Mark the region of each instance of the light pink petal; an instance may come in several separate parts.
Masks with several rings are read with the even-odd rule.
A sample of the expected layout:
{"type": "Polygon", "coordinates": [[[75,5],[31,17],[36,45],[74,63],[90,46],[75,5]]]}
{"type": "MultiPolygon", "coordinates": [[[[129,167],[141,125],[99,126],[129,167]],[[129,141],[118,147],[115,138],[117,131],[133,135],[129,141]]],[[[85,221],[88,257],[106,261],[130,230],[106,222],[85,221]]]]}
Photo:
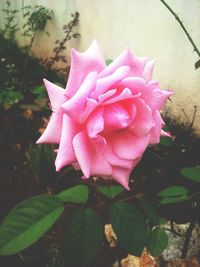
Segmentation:
{"type": "Polygon", "coordinates": [[[133,161],[132,160],[132,165],[130,169],[126,169],[118,167],[113,167],[112,170],[112,178],[123,186],[128,190],[130,190],[129,185],[129,178],[130,174],[135,167],[139,162],[141,160],[141,156],[140,158],[138,158],[133,161]]]}
{"type": "Polygon", "coordinates": [[[62,109],[72,118],[77,121],[79,121],[79,118],[82,113],[83,113],[87,103],[87,98],[93,90],[96,82],[97,73],[96,72],[92,72],[88,74],[86,78],[83,82],[81,86],[74,96],[62,105],[62,109]]]}
{"type": "Polygon", "coordinates": [[[129,88],[124,88],[122,92],[118,95],[115,95],[109,99],[104,101],[103,104],[105,105],[109,105],[126,99],[131,99],[139,97],[141,95],[140,92],[137,94],[133,95],[129,88]]]}
{"type": "Polygon", "coordinates": [[[97,109],[89,116],[86,127],[87,127],[87,131],[88,135],[90,138],[94,138],[98,136],[97,135],[103,131],[104,127],[104,122],[103,115],[104,111],[103,108],[98,108],[100,109],[97,109]]]}
{"type": "Polygon", "coordinates": [[[136,114],[132,124],[130,128],[133,133],[138,136],[143,136],[148,134],[151,129],[153,125],[152,114],[151,110],[148,105],[146,105],[144,101],[141,99],[136,99],[135,102],[136,110],[136,114]]]}
{"type": "Polygon", "coordinates": [[[112,74],[105,77],[97,80],[97,82],[96,87],[94,91],[91,95],[92,98],[97,99],[99,95],[103,94],[104,93],[108,90],[110,89],[114,89],[116,84],[117,83],[127,76],[129,73],[130,68],[127,66],[122,66],[117,69],[112,74]]]}
{"type": "Polygon", "coordinates": [[[161,131],[163,125],[163,121],[160,114],[158,110],[157,109],[153,117],[154,121],[154,125],[155,124],[152,128],[150,134],[150,144],[156,144],[160,143],[160,139],[161,131]]]}
{"type": "Polygon", "coordinates": [[[129,103],[129,104],[128,106],[126,102],[124,103],[123,104],[124,108],[128,111],[130,119],[132,122],[134,120],[137,112],[136,107],[134,103],[129,103]]]}
{"type": "Polygon", "coordinates": [[[143,71],[146,63],[147,62],[147,58],[137,57],[133,55],[130,49],[125,49],[114,61],[105,68],[103,69],[99,75],[99,79],[101,77],[105,77],[111,74],[117,69],[122,66],[129,66],[131,69],[131,75],[142,76],[143,71]]]}
{"type": "Polygon", "coordinates": [[[57,144],[61,141],[60,140],[62,125],[62,112],[56,113],[58,112],[53,112],[50,118],[50,120],[45,130],[41,136],[37,141],[36,143],[39,144],[44,143],[48,143],[57,144]]]}
{"type": "Polygon", "coordinates": [[[105,176],[111,175],[112,171],[111,167],[105,159],[100,151],[97,150],[94,144],[88,137],[86,132],[85,131],[81,131],[74,137],[73,141],[73,145],[76,157],[82,171],[85,177],[88,178],[92,175],[105,176]]]}
{"type": "Polygon", "coordinates": [[[84,123],[87,119],[88,117],[92,112],[99,104],[96,100],[90,98],[86,98],[86,106],[82,114],[81,113],[79,119],[80,123],[84,123]]]}
{"type": "Polygon", "coordinates": [[[113,150],[119,158],[125,159],[128,160],[133,160],[139,157],[143,154],[147,147],[149,143],[149,135],[144,136],[140,137],[133,135],[133,134],[126,131],[118,131],[112,135],[111,139],[113,150]]]}
{"type": "Polygon", "coordinates": [[[148,102],[150,107],[151,107],[152,111],[159,110],[160,110],[170,96],[173,95],[173,92],[169,90],[161,90],[159,85],[160,84],[154,81],[151,81],[148,85],[149,89],[151,92],[151,94],[149,94],[147,101],[148,102]]]}
{"type": "Polygon", "coordinates": [[[98,96],[98,100],[101,104],[103,102],[115,94],[117,91],[116,89],[112,89],[110,90],[109,90],[103,94],[102,94],[98,96]]]}
{"type": "Polygon", "coordinates": [[[104,58],[100,49],[96,41],[94,41],[91,45],[85,52],[81,53],[73,49],[71,51],[71,67],[67,85],[66,88],[66,94],[68,97],[72,97],[77,91],[86,77],[90,72],[99,72],[105,67],[105,63],[104,58]]]}
{"type": "Polygon", "coordinates": [[[128,77],[121,81],[118,86],[121,88],[129,88],[133,94],[141,93],[141,97],[151,109],[153,113],[157,108],[159,110],[164,104],[168,97],[172,95],[174,93],[171,91],[160,90],[159,83],[154,81],[150,81],[148,84],[143,78],[137,77],[128,77]]]}
{"type": "Polygon", "coordinates": [[[79,126],[65,114],[63,116],[62,130],[59,147],[55,163],[56,167],[56,171],[58,171],[64,167],[76,161],[76,159],[73,148],[72,143],[73,138],[77,133],[79,130],[79,126]]]}
{"type": "Polygon", "coordinates": [[[152,78],[153,69],[155,61],[154,60],[152,61],[148,61],[145,66],[143,72],[142,76],[148,83],[152,78]]]}
{"type": "Polygon", "coordinates": [[[161,136],[167,137],[171,138],[172,136],[170,132],[166,132],[163,130],[161,130],[161,136]]]}
{"type": "Polygon", "coordinates": [[[60,108],[61,104],[63,104],[67,99],[67,97],[65,95],[65,89],[62,88],[57,85],[54,84],[45,79],[43,80],[48,93],[49,98],[51,103],[52,111],[56,111],[60,108]]]}
{"type": "Polygon", "coordinates": [[[118,84],[119,88],[129,88],[131,90],[132,94],[136,94],[141,93],[142,99],[143,97],[143,93],[145,96],[147,92],[148,94],[148,89],[146,81],[143,78],[139,77],[128,77],[124,79],[118,84]]]}
{"type": "Polygon", "coordinates": [[[107,144],[104,150],[104,156],[110,165],[117,167],[119,167],[127,169],[131,169],[132,167],[132,162],[131,160],[127,160],[119,158],[114,152],[110,143],[111,142],[107,142],[107,144]]]}
{"type": "Polygon", "coordinates": [[[127,128],[131,122],[129,114],[126,109],[123,108],[120,104],[116,103],[112,104],[114,105],[106,106],[104,112],[105,131],[114,131],[112,130],[127,128]]]}

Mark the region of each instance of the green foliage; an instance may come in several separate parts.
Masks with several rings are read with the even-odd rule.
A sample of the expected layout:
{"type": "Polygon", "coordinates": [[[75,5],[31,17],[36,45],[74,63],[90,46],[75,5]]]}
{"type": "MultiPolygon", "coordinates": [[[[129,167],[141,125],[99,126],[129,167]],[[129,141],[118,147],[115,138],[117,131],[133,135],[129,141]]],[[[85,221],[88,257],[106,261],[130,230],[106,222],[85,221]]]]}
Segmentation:
{"type": "Polygon", "coordinates": [[[139,204],[140,205],[142,210],[143,210],[144,214],[147,219],[148,220],[149,220],[151,224],[156,225],[158,225],[160,221],[160,220],[159,216],[158,216],[154,206],[153,205],[145,196],[142,196],[138,198],[139,204]]]}
{"type": "Polygon", "coordinates": [[[160,139],[160,143],[161,145],[171,147],[173,144],[173,142],[171,138],[169,137],[161,137],[160,139]]]}
{"type": "Polygon", "coordinates": [[[136,256],[140,256],[145,246],[148,239],[149,231],[144,218],[142,214],[134,207],[128,204],[123,202],[118,202],[120,203],[113,204],[111,207],[111,223],[120,245],[126,252],[132,254],[136,256]]]}
{"type": "Polygon", "coordinates": [[[41,107],[39,99],[45,99],[47,95],[45,92],[36,93],[33,88],[41,87],[41,82],[44,77],[51,80],[63,83],[63,79],[56,73],[41,65],[38,59],[31,58],[28,54],[34,42],[36,35],[39,31],[44,31],[48,20],[52,19],[53,12],[41,6],[37,6],[33,8],[30,6],[23,7],[19,10],[14,9],[11,1],[6,1],[6,8],[2,10],[5,14],[4,19],[4,28],[0,30],[0,74],[0,105],[7,109],[17,104],[21,105],[22,101],[27,104],[34,101],[34,109],[38,111],[47,106],[46,103],[41,107]],[[24,19],[23,32],[23,36],[27,37],[27,45],[24,47],[18,47],[15,37],[16,33],[18,33],[19,29],[16,22],[16,14],[21,15],[23,14],[24,19]]]}
{"type": "Polygon", "coordinates": [[[113,61],[112,59],[108,59],[107,58],[106,63],[107,66],[111,64],[113,61]]]}
{"type": "Polygon", "coordinates": [[[32,9],[28,7],[28,8],[30,12],[31,13],[27,12],[26,13],[25,15],[24,13],[24,17],[28,17],[27,20],[27,24],[31,32],[43,31],[45,29],[47,22],[47,21],[52,19],[53,15],[54,14],[52,10],[47,9],[44,7],[40,5],[37,5],[32,9]]]}
{"type": "Polygon", "coordinates": [[[61,215],[64,209],[63,202],[56,197],[52,196],[42,195],[33,197],[19,204],[13,209],[11,211],[0,226],[0,234],[1,238],[0,243],[0,255],[8,255],[17,253],[28,247],[38,240],[45,232],[51,228],[51,227],[61,215]]]}
{"type": "Polygon", "coordinates": [[[157,227],[153,229],[150,235],[150,238],[148,242],[147,248],[149,252],[150,252],[152,256],[156,257],[160,255],[167,247],[168,243],[168,237],[164,229],[157,227]]]}
{"type": "Polygon", "coordinates": [[[185,177],[191,180],[196,182],[200,182],[200,166],[198,165],[199,166],[187,167],[181,169],[181,174],[185,177]]]}
{"type": "Polygon", "coordinates": [[[54,161],[55,163],[55,158],[54,145],[40,144],[38,145],[30,145],[29,149],[27,153],[27,157],[29,166],[37,181],[38,181],[45,186],[46,183],[47,185],[47,181],[54,183],[56,179],[57,174],[55,170],[55,166],[54,161]]]}
{"type": "Polygon", "coordinates": [[[118,185],[116,186],[110,185],[112,186],[98,186],[98,187],[97,191],[109,198],[113,199],[120,194],[125,190],[124,187],[118,185]]]}
{"type": "Polygon", "coordinates": [[[162,197],[174,197],[178,196],[187,195],[188,191],[187,188],[186,188],[182,186],[171,186],[163,190],[158,193],[157,192],[157,196],[162,197]]]}
{"type": "Polygon", "coordinates": [[[40,85],[35,87],[30,91],[35,95],[36,95],[36,99],[43,99],[47,97],[47,93],[45,88],[44,85],[40,85]]]}
{"type": "Polygon", "coordinates": [[[88,199],[89,191],[87,186],[85,185],[78,185],[73,187],[72,187],[65,190],[61,192],[57,195],[58,198],[65,202],[82,203],[86,203],[88,199]]]}
{"type": "Polygon", "coordinates": [[[188,194],[188,189],[182,186],[171,186],[163,190],[158,193],[157,192],[157,196],[162,198],[160,202],[160,203],[164,205],[167,204],[173,204],[181,202],[189,199],[188,194]]]}
{"type": "Polygon", "coordinates": [[[23,12],[23,17],[26,18],[26,21],[23,26],[24,31],[22,35],[25,37],[28,37],[30,41],[29,42],[25,47],[22,47],[27,51],[29,51],[31,49],[37,33],[45,30],[45,29],[47,22],[53,18],[53,11],[46,8],[40,5],[36,5],[33,9],[31,6],[26,6],[23,8],[24,14],[23,12]]]}
{"type": "Polygon", "coordinates": [[[13,40],[15,39],[15,35],[16,33],[19,29],[15,19],[16,14],[19,13],[19,10],[13,8],[10,1],[6,1],[6,5],[5,9],[2,9],[2,11],[5,15],[5,22],[4,27],[1,31],[3,35],[7,38],[11,40],[13,40]]]}
{"type": "Polygon", "coordinates": [[[77,210],[76,211],[70,221],[67,233],[66,234],[66,260],[69,266],[83,266],[85,267],[90,265],[98,253],[101,246],[103,235],[103,228],[96,213],[92,209],[86,208],[82,208],[77,210]]]}
{"type": "Polygon", "coordinates": [[[160,203],[164,205],[169,204],[174,204],[185,201],[190,199],[189,196],[185,195],[181,195],[183,196],[171,197],[165,197],[162,199],[161,199],[160,203]]]}

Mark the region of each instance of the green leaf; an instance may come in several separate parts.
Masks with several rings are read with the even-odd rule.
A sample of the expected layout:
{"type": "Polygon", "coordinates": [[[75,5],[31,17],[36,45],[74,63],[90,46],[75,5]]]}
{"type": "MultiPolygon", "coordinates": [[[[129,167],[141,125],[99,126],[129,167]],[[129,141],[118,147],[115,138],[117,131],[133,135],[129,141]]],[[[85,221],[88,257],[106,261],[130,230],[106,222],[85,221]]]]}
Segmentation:
{"type": "Polygon", "coordinates": [[[157,196],[162,197],[173,197],[187,195],[188,191],[187,188],[186,188],[182,186],[171,186],[163,190],[158,193],[157,192],[157,196]]]}
{"type": "Polygon", "coordinates": [[[147,245],[147,248],[150,253],[153,257],[159,256],[166,248],[168,244],[168,237],[165,231],[161,228],[155,228],[151,233],[150,238],[147,245]]]}
{"type": "Polygon", "coordinates": [[[171,138],[169,137],[161,137],[160,140],[160,144],[166,146],[171,147],[173,144],[173,142],[171,138]]]}
{"type": "Polygon", "coordinates": [[[69,266],[83,266],[85,267],[90,265],[97,255],[101,246],[103,235],[103,231],[102,226],[96,213],[92,210],[88,208],[81,208],[76,211],[72,217],[69,226],[68,231],[66,234],[66,259],[69,266]]]}
{"type": "Polygon", "coordinates": [[[148,229],[144,218],[140,212],[134,207],[129,204],[122,202],[118,202],[120,203],[116,203],[111,206],[111,221],[113,229],[115,233],[120,244],[126,252],[132,254],[136,256],[140,256],[146,244],[148,237],[148,229]]]}
{"type": "Polygon", "coordinates": [[[108,59],[107,58],[106,63],[107,66],[111,64],[113,61],[112,59],[108,59]]]}
{"type": "Polygon", "coordinates": [[[138,198],[139,203],[147,219],[148,218],[153,224],[154,225],[158,225],[159,223],[159,216],[158,216],[156,211],[154,207],[150,201],[146,198],[143,196],[142,196],[138,198]]]}
{"type": "Polygon", "coordinates": [[[52,225],[56,222],[61,215],[64,209],[63,202],[54,196],[41,195],[33,197],[19,204],[13,209],[10,212],[3,222],[0,227],[0,237],[1,235],[0,244],[0,255],[9,255],[17,253],[28,247],[38,240],[46,231],[50,229],[52,225]]]}
{"type": "Polygon", "coordinates": [[[88,199],[89,191],[87,186],[85,185],[76,185],[76,186],[69,188],[63,191],[58,194],[57,193],[57,197],[61,200],[65,202],[82,203],[86,203],[88,199]]]}
{"type": "Polygon", "coordinates": [[[165,197],[159,202],[164,205],[169,204],[174,204],[185,201],[190,199],[189,196],[185,195],[181,195],[183,196],[171,197],[165,197]]]}
{"type": "Polygon", "coordinates": [[[104,195],[109,198],[114,199],[114,198],[125,190],[124,187],[123,187],[119,185],[115,186],[111,185],[112,186],[99,186],[98,188],[98,192],[102,193],[104,195]]]}
{"type": "Polygon", "coordinates": [[[188,178],[196,182],[200,182],[200,165],[197,165],[197,166],[182,168],[181,170],[181,174],[187,178],[188,178]]]}

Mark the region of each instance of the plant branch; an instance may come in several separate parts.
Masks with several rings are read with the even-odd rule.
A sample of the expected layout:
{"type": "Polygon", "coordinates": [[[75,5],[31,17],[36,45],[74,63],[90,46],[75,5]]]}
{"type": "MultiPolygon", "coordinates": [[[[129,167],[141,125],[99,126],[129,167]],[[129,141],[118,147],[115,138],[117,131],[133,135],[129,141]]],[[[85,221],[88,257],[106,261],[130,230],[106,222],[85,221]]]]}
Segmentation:
{"type": "Polygon", "coordinates": [[[191,222],[187,230],[185,237],[185,239],[182,252],[181,258],[184,259],[186,258],[189,246],[190,240],[192,233],[193,230],[195,226],[195,220],[191,221],[191,222]]]}
{"type": "Polygon", "coordinates": [[[178,22],[185,33],[187,37],[192,45],[194,49],[194,50],[198,55],[200,58],[200,52],[193,40],[192,38],[183,24],[179,17],[173,10],[164,0],[160,0],[167,8],[172,14],[178,22]]]}

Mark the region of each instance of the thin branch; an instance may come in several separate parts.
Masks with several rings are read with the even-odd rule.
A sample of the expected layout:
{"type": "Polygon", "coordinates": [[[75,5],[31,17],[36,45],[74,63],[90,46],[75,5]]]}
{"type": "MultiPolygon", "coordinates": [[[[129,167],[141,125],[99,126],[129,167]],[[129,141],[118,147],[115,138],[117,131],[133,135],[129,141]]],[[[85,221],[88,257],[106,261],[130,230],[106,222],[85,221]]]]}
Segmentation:
{"type": "Polygon", "coordinates": [[[172,9],[164,0],[160,0],[167,8],[173,15],[178,22],[188,38],[194,49],[194,50],[198,55],[200,58],[200,52],[193,40],[192,38],[183,24],[179,17],[172,9]]]}
{"type": "Polygon", "coordinates": [[[189,246],[190,240],[192,233],[193,230],[195,226],[195,220],[191,221],[191,222],[187,230],[185,237],[185,239],[182,252],[181,258],[184,259],[187,257],[187,254],[189,246]]]}

